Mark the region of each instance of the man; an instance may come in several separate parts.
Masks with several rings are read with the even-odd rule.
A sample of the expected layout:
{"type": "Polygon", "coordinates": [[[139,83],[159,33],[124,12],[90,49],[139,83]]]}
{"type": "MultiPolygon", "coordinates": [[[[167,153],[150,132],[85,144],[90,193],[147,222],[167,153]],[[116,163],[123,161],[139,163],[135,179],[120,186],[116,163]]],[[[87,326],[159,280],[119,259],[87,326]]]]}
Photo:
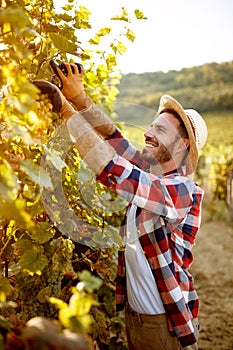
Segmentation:
{"type": "Polygon", "coordinates": [[[83,68],[65,63],[66,75],[52,63],[55,72],[62,82],[61,92],[47,81],[36,81],[37,88],[49,93],[53,104],[67,122],[67,128],[81,156],[96,174],[98,180],[128,201],[129,205],[121,229],[121,234],[125,242],[125,250],[119,252],[117,283],[117,309],[122,310],[125,306],[126,330],[129,350],[139,350],[143,349],[158,350],[198,349],[198,298],[193,285],[193,279],[188,270],[193,259],[191,251],[201,222],[201,205],[203,198],[203,190],[194,183],[187,175],[194,173],[198,159],[198,150],[204,146],[207,138],[207,129],[204,120],[195,110],[185,110],[172,96],[164,95],[161,99],[157,115],[150,128],[145,134],[145,146],[141,153],[127,141],[109,118],[92,101],[85,92],[82,84],[83,68]],[[68,99],[80,113],[75,112],[68,99]]]}

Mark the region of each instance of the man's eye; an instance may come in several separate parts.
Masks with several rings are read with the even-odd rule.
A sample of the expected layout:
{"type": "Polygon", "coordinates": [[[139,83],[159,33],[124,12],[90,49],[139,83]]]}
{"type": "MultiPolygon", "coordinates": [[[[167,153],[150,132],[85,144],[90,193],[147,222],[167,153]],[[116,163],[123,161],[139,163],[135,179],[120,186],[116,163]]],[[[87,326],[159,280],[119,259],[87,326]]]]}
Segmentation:
{"type": "Polygon", "coordinates": [[[164,133],[165,130],[162,128],[157,128],[157,131],[160,133],[164,133]]]}

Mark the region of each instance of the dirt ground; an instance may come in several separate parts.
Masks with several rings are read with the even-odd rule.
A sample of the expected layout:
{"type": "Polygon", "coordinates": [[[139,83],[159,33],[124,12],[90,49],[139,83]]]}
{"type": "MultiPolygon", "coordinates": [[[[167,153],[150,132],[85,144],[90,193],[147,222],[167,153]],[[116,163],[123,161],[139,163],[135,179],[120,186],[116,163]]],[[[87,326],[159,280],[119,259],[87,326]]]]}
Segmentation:
{"type": "Polygon", "coordinates": [[[193,248],[194,260],[191,270],[195,280],[195,285],[199,296],[200,304],[199,320],[201,327],[199,346],[199,350],[233,350],[233,225],[226,224],[223,222],[215,222],[203,222],[201,229],[198,235],[196,246],[193,248]]]}

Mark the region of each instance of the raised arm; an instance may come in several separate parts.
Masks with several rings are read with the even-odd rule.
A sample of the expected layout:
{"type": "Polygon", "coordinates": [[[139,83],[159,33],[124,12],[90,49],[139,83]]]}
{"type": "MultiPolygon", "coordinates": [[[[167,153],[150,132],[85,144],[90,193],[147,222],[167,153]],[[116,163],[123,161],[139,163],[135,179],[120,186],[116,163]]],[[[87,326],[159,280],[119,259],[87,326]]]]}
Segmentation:
{"type": "Polygon", "coordinates": [[[74,64],[64,63],[60,67],[51,60],[50,64],[55,73],[59,78],[61,82],[61,91],[68,101],[69,100],[82,115],[85,119],[102,137],[107,138],[115,133],[116,129],[114,124],[110,118],[96,105],[84,90],[83,79],[84,70],[83,66],[74,64]]]}
{"type": "Polygon", "coordinates": [[[68,100],[72,103],[86,121],[104,138],[105,138],[118,154],[122,156],[133,164],[142,169],[148,169],[148,163],[142,160],[140,153],[122,134],[116,127],[110,118],[102,111],[100,107],[95,104],[85,91],[84,88],[83,81],[84,69],[82,65],[63,63],[60,67],[52,61],[50,63],[55,73],[59,78],[61,82],[61,91],[66,98],[68,100]]]}

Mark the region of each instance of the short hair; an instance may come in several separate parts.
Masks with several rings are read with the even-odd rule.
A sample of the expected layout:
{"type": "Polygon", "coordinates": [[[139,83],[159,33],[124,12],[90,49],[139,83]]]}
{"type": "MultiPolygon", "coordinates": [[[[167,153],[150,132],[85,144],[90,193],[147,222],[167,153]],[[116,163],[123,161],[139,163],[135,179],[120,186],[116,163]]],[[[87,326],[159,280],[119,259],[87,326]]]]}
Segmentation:
{"type": "Polygon", "coordinates": [[[187,130],[183,121],[178,113],[172,109],[170,109],[166,108],[168,109],[163,109],[160,113],[160,114],[165,112],[171,114],[178,120],[179,120],[179,122],[178,131],[180,135],[182,138],[186,138],[189,139],[189,136],[187,130]]]}

